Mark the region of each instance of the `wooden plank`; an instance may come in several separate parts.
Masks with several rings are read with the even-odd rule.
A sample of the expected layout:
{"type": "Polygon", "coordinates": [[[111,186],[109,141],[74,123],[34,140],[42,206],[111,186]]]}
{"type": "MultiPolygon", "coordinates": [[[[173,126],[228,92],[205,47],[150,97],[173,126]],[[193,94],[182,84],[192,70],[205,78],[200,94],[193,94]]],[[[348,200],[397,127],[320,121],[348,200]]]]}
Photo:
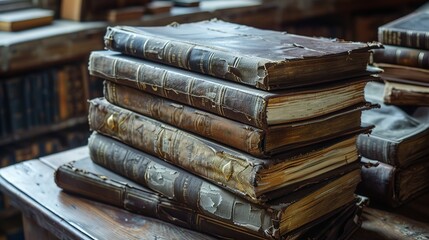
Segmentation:
{"type": "Polygon", "coordinates": [[[0,170],[0,186],[17,202],[17,206],[25,214],[34,218],[36,222],[61,239],[139,239],[143,238],[148,239],[213,239],[211,237],[156,220],[132,213],[113,207],[71,195],[61,191],[55,184],[53,180],[54,169],[38,160],[32,160],[5,168],[0,170]]]}

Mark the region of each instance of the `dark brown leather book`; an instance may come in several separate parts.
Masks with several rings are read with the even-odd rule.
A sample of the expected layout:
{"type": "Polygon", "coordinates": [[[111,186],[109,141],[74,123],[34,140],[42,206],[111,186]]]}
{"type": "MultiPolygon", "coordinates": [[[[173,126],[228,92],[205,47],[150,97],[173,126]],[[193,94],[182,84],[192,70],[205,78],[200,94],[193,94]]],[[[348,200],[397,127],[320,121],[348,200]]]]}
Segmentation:
{"type": "Polygon", "coordinates": [[[384,94],[384,103],[391,105],[404,106],[429,106],[429,86],[422,86],[410,84],[385,81],[384,94]]]}
{"type": "Polygon", "coordinates": [[[419,68],[429,69],[429,51],[425,50],[405,47],[396,46],[392,45],[383,45],[384,49],[374,49],[373,59],[375,63],[384,63],[400,65],[412,67],[419,68]]]}
{"type": "Polygon", "coordinates": [[[429,12],[415,12],[410,14],[396,20],[388,23],[378,28],[378,40],[384,44],[401,46],[422,49],[429,49],[429,32],[428,28],[429,20],[429,12]]]}
{"type": "Polygon", "coordinates": [[[266,159],[257,158],[216,143],[158,121],[116,106],[103,99],[94,99],[90,101],[89,122],[91,129],[112,137],[141,150],[165,160],[220,185],[254,202],[259,203],[278,197],[286,193],[333,176],[340,168],[358,160],[358,155],[355,143],[356,139],[355,135],[329,143],[312,146],[287,152],[279,156],[266,159]]]}
{"type": "Polygon", "coordinates": [[[105,37],[105,48],[138,57],[209,75],[266,90],[280,89],[311,85],[356,76],[366,75],[366,66],[369,59],[369,49],[379,47],[375,45],[330,39],[314,38],[274,31],[259,29],[243,25],[230,23],[219,20],[212,20],[185,24],[173,24],[161,27],[134,27],[126,26],[108,27],[105,37]]]}
{"type": "Polygon", "coordinates": [[[414,118],[409,114],[400,108],[394,105],[388,106],[383,103],[383,97],[384,85],[370,82],[365,90],[365,96],[369,101],[380,104],[382,108],[365,111],[362,114],[362,121],[376,126],[370,134],[362,134],[358,137],[357,146],[360,154],[365,157],[383,162],[396,167],[404,167],[413,163],[422,157],[429,154],[429,148],[427,147],[429,143],[429,124],[414,118]]]}
{"type": "Polygon", "coordinates": [[[392,207],[397,207],[409,201],[423,193],[429,190],[429,161],[427,161],[429,154],[419,159],[416,163],[405,168],[400,168],[384,163],[365,158],[360,159],[364,165],[362,168],[362,181],[359,185],[358,190],[359,193],[368,197],[373,201],[387,204],[392,207]]]}
{"type": "Polygon", "coordinates": [[[323,217],[348,204],[354,200],[354,189],[360,180],[360,170],[356,169],[341,176],[284,196],[274,202],[261,206],[253,204],[215,185],[171,165],[157,158],[144,153],[114,140],[95,133],[90,139],[89,143],[91,159],[109,169],[136,182],[136,184],[124,179],[115,180],[109,172],[100,172],[95,175],[87,174],[94,171],[85,164],[79,166],[79,162],[72,165],[60,167],[56,174],[56,181],[59,186],[109,203],[118,206],[123,207],[184,226],[220,236],[227,236],[237,238],[245,236],[256,238],[267,237],[278,238],[294,232],[314,221],[318,221],[323,217]],[[66,180],[69,173],[75,178],[69,177],[70,181],[66,180]],[[87,179],[79,181],[75,179],[83,177],[87,179]],[[332,203],[333,196],[337,200],[332,203]]]}
{"type": "Polygon", "coordinates": [[[381,78],[388,81],[395,82],[425,86],[429,86],[429,70],[427,69],[411,67],[401,65],[384,63],[376,63],[377,66],[383,69],[383,71],[380,75],[381,78]]]}
{"type": "Polygon", "coordinates": [[[259,128],[263,128],[267,126],[300,121],[328,114],[357,104],[361,104],[365,102],[363,91],[367,81],[375,79],[371,77],[362,77],[334,83],[299,89],[295,89],[273,92],[264,91],[238,84],[168,66],[126,56],[119,53],[108,51],[96,51],[91,54],[89,62],[89,71],[92,76],[103,78],[181,103],[259,128]]]}
{"type": "Polygon", "coordinates": [[[144,92],[137,89],[114,83],[107,80],[104,84],[104,96],[110,103],[144,115],[177,127],[183,130],[191,132],[221,143],[238,149],[258,157],[267,156],[284,151],[325,141],[347,135],[361,130],[361,111],[368,109],[372,106],[368,104],[362,105],[358,105],[324,116],[306,121],[270,126],[265,129],[260,129],[204,111],[144,92]]]}
{"type": "Polygon", "coordinates": [[[0,59],[0,75],[15,73],[21,71],[27,71],[31,69],[45,67],[51,64],[58,64],[85,57],[94,49],[102,49],[102,29],[106,23],[95,22],[89,23],[77,23],[59,20],[50,25],[18,32],[0,32],[0,51],[3,55],[0,59]]]}
{"type": "Polygon", "coordinates": [[[0,13],[0,31],[8,31],[10,32],[15,31],[19,31],[33,28],[51,24],[53,19],[54,12],[50,10],[34,8],[18,10],[12,12],[0,13]]]}

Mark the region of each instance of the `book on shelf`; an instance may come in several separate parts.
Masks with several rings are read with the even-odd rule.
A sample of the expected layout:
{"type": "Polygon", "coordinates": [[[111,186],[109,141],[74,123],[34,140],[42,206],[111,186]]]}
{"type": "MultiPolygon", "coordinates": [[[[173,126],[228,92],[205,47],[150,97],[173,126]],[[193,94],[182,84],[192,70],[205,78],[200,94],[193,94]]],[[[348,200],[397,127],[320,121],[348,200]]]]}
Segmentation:
{"type": "Polygon", "coordinates": [[[181,129],[241,150],[254,156],[261,157],[301,147],[344,136],[361,131],[361,111],[372,108],[369,103],[361,104],[323,116],[316,118],[288,124],[276,125],[261,129],[222,117],[212,113],[201,110],[141,91],[137,89],[122,85],[109,81],[105,81],[104,86],[104,96],[106,100],[113,104],[169,124],[181,129]]]}
{"type": "Polygon", "coordinates": [[[358,136],[357,147],[361,155],[370,159],[376,160],[398,167],[404,167],[412,164],[423,156],[429,155],[429,125],[427,122],[419,121],[397,106],[391,105],[390,106],[383,104],[383,96],[384,88],[383,84],[369,83],[365,90],[365,97],[370,101],[382,105],[379,109],[368,110],[362,113],[362,122],[375,125],[375,127],[370,134],[362,134],[358,136]]]}
{"type": "Polygon", "coordinates": [[[176,224],[183,227],[191,228],[218,236],[256,239],[269,237],[276,238],[290,234],[299,233],[301,227],[305,227],[331,214],[354,201],[354,190],[360,179],[360,170],[356,168],[338,177],[307,188],[302,189],[294,194],[289,194],[269,205],[262,206],[253,204],[219,187],[153,156],[144,153],[107,137],[94,133],[90,138],[89,143],[91,159],[114,172],[129,179],[120,178],[96,165],[89,159],[61,166],[56,172],[55,181],[61,188],[117,206],[176,224]],[[337,200],[332,203],[332,197],[337,200]],[[129,180],[134,180],[136,184],[129,180]]]}
{"type": "Polygon", "coordinates": [[[349,77],[367,75],[366,68],[369,58],[369,49],[378,48],[379,44],[368,44],[330,39],[314,38],[274,31],[259,29],[243,25],[230,23],[219,20],[212,20],[185,24],[173,24],[161,27],[134,27],[126,26],[108,27],[105,36],[105,48],[126,54],[178,67],[266,90],[282,89],[324,83],[349,77]]]}
{"type": "Polygon", "coordinates": [[[401,83],[385,81],[384,99],[384,103],[394,105],[418,106],[429,106],[429,86],[422,86],[410,84],[401,83]]]}
{"type": "Polygon", "coordinates": [[[375,65],[383,69],[383,71],[380,75],[381,78],[388,81],[395,82],[410,84],[425,86],[429,86],[429,69],[410,67],[402,65],[383,63],[376,63],[375,65]]]}
{"type": "Polygon", "coordinates": [[[378,30],[378,40],[383,44],[392,45],[415,48],[420,49],[429,49],[429,33],[428,29],[429,21],[429,12],[423,12],[414,12],[379,27],[378,30]]]}
{"type": "Polygon", "coordinates": [[[102,1],[94,0],[62,0],[61,7],[61,18],[64,19],[76,21],[87,21],[102,20],[106,20],[109,14],[109,10],[111,10],[129,7],[143,7],[150,0],[106,0],[102,1]]]}
{"type": "MultiPolygon", "coordinates": [[[[111,104],[104,99],[94,99],[90,101],[89,116],[89,124],[91,129],[119,140],[134,147],[156,156],[221,185],[239,195],[257,203],[268,201],[284,194],[333,176],[338,170],[358,160],[358,153],[355,145],[357,133],[331,142],[309,146],[302,149],[296,149],[268,159],[258,158],[197,136],[169,125],[111,104]]],[[[362,128],[363,133],[369,129],[362,128]]]]}
{"type": "Polygon", "coordinates": [[[174,4],[170,1],[152,1],[148,3],[145,8],[145,13],[152,14],[162,14],[169,13],[173,5],[174,4]]]}
{"type": "Polygon", "coordinates": [[[52,24],[54,17],[54,12],[50,10],[35,8],[28,9],[18,10],[12,12],[0,13],[0,31],[7,31],[11,32],[16,31],[20,31],[33,28],[47,25],[52,24]]]}
{"type": "Polygon", "coordinates": [[[134,6],[130,7],[127,7],[109,10],[107,14],[107,21],[112,22],[127,21],[134,20],[138,20],[143,17],[144,10],[144,6],[134,6]]]}
{"type": "Polygon", "coordinates": [[[374,49],[373,58],[374,63],[385,63],[395,65],[399,65],[417,68],[429,69],[429,51],[427,50],[413,48],[405,47],[390,45],[383,45],[384,49],[374,49]]]}
{"type": "Polygon", "coordinates": [[[359,77],[333,83],[313,86],[305,88],[292,89],[273,92],[264,91],[243,85],[226,81],[208,76],[156,63],[138,59],[109,51],[97,51],[90,53],[89,66],[90,75],[139,89],[155,95],[163,97],[240,122],[259,128],[264,128],[270,125],[275,125],[299,121],[322,116],[357,104],[361,104],[365,102],[363,90],[367,82],[376,78],[369,76],[359,77]]]}
{"type": "Polygon", "coordinates": [[[362,181],[358,186],[358,192],[363,195],[370,197],[371,201],[388,204],[391,207],[397,207],[413,199],[419,195],[429,190],[429,161],[427,161],[429,155],[425,155],[415,163],[407,167],[403,168],[369,159],[362,157],[361,162],[363,163],[362,172],[362,181]]]}
{"type": "Polygon", "coordinates": [[[53,24],[23,31],[15,32],[0,32],[0,51],[3,57],[0,60],[0,75],[9,75],[23,71],[29,71],[33,69],[55,65],[68,62],[82,58],[86,58],[91,51],[95,49],[103,49],[102,36],[102,30],[106,24],[101,22],[81,23],[59,20],[55,20],[53,24]]]}

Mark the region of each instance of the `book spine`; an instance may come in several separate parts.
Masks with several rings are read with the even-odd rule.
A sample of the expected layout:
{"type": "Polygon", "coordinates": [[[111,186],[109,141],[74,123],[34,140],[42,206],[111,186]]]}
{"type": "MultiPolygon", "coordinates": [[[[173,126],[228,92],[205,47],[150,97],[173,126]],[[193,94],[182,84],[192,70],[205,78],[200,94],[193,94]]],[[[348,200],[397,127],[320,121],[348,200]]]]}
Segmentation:
{"type": "MultiPolygon", "coordinates": [[[[171,211],[172,206],[178,206],[176,218],[186,223],[185,227],[196,227],[201,229],[200,222],[206,218],[214,220],[204,221],[206,223],[215,223],[225,225],[230,229],[235,229],[248,235],[256,235],[263,236],[266,229],[270,227],[272,223],[272,216],[275,216],[275,211],[271,212],[243,200],[237,196],[215,185],[201,179],[178,168],[172,166],[161,160],[96,133],[90,136],[89,143],[90,157],[95,163],[100,165],[164,196],[163,200],[154,202],[150,205],[155,205],[153,209],[157,209],[156,204],[163,209],[163,204],[169,202],[174,203],[166,213],[171,211]],[[252,215],[252,218],[247,218],[248,215],[252,215]],[[179,209],[185,206],[185,209],[179,209]]],[[[117,205],[122,206],[135,202],[140,197],[135,197],[136,199],[129,201],[118,200],[117,205]]],[[[155,216],[165,221],[165,217],[155,215],[155,216]]],[[[141,204],[135,204],[134,207],[141,206],[141,204]]],[[[85,188],[78,185],[81,188],[85,188]]]]}
{"type": "Polygon", "coordinates": [[[101,54],[96,52],[91,54],[89,62],[90,75],[110,80],[125,85],[136,88],[149,93],[175,101],[237,121],[259,128],[266,126],[266,113],[267,101],[265,98],[247,91],[242,91],[237,88],[230,87],[221,83],[206,81],[203,76],[196,75],[192,76],[145,64],[137,61],[101,54]]]}
{"type": "Polygon", "coordinates": [[[155,119],[172,125],[184,130],[192,132],[246,152],[254,156],[264,156],[263,145],[265,132],[262,130],[206,112],[195,109],[186,105],[179,104],[170,100],[143,92],[136,89],[106,81],[104,85],[104,97],[110,102],[116,105],[133,111],[155,119]]]}
{"type": "Polygon", "coordinates": [[[24,113],[25,109],[24,109],[23,86],[23,78],[14,78],[6,80],[5,85],[5,90],[7,98],[8,112],[9,120],[10,118],[9,124],[10,122],[11,133],[15,133],[18,131],[24,130],[26,125],[24,113]]]}
{"type": "Polygon", "coordinates": [[[256,173],[263,164],[256,161],[250,161],[251,157],[210,142],[184,131],[144,116],[113,105],[104,100],[98,99],[90,100],[89,117],[89,124],[91,129],[112,137],[141,150],[152,155],[159,157],[173,164],[181,167],[212,182],[220,184],[234,192],[257,202],[258,201],[255,195],[256,177],[256,173]]]}
{"type": "Polygon", "coordinates": [[[252,86],[261,89],[268,90],[269,88],[266,82],[268,73],[267,69],[269,64],[268,60],[255,57],[251,58],[220,50],[213,48],[209,48],[174,39],[165,39],[158,36],[153,36],[140,31],[138,34],[110,27],[108,27],[104,39],[105,47],[108,49],[121,52],[125,54],[166,64],[193,71],[252,86]]]}
{"type": "Polygon", "coordinates": [[[390,141],[386,139],[380,138],[370,134],[362,134],[358,136],[357,143],[358,152],[363,156],[367,158],[383,162],[394,166],[400,164],[397,156],[398,143],[390,141]]]}
{"type": "Polygon", "coordinates": [[[397,207],[400,203],[396,191],[395,187],[396,183],[395,182],[396,168],[388,164],[378,162],[375,167],[374,164],[368,164],[369,161],[362,159],[363,164],[361,174],[362,176],[362,182],[358,186],[358,193],[368,197],[372,200],[378,202],[387,204],[392,207],[397,207]]]}
{"type": "Polygon", "coordinates": [[[381,43],[391,45],[415,48],[429,50],[429,33],[424,33],[420,31],[406,30],[395,29],[385,28],[379,28],[378,33],[378,39],[381,43]]]}
{"type": "Polygon", "coordinates": [[[429,51],[417,49],[406,48],[394,46],[385,45],[383,49],[378,50],[374,50],[373,59],[374,57],[374,62],[379,63],[385,63],[394,64],[413,67],[429,69],[429,51]]]}

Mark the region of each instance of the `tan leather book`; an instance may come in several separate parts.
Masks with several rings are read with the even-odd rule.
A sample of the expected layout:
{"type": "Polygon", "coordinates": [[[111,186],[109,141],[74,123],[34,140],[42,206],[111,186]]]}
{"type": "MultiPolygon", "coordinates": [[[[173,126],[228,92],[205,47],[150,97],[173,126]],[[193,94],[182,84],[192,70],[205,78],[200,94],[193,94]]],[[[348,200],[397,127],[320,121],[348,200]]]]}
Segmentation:
{"type": "Polygon", "coordinates": [[[359,104],[337,112],[309,120],[300,121],[288,124],[282,124],[260,129],[249,125],[245,124],[182,104],[123,85],[117,84],[111,81],[104,82],[104,97],[112,104],[119,106],[177,127],[183,130],[188,131],[218,142],[238,149],[257,157],[268,156],[285,151],[337,138],[361,131],[361,111],[368,109],[372,106],[367,103],[359,104]]]}
{"type": "Polygon", "coordinates": [[[138,59],[115,52],[109,51],[96,51],[91,53],[89,64],[90,75],[116,82],[128,86],[181,103],[259,128],[264,128],[268,126],[301,121],[329,114],[365,102],[364,95],[364,88],[367,82],[377,78],[369,76],[359,77],[337,82],[302,88],[271,92],[256,89],[251,87],[188,71],[148,61],[138,59]]]}
{"type": "Polygon", "coordinates": [[[46,25],[52,24],[54,16],[54,12],[50,10],[34,8],[19,10],[4,13],[0,13],[0,31],[19,31],[29,29],[46,25]]]}
{"type": "Polygon", "coordinates": [[[92,160],[102,165],[105,169],[92,163],[89,159],[61,166],[56,172],[55,179],[58,186],[72,192],[149,216],[173,223],[179,226],[185,227],[208,233],[221,238],[250,239],[262,239],[269,238],[280,239],[287,238],[294,239],[306,234],[313,236],[326,233],[321,226],[320,232],[309,230],[332,216],[339,217],[338,213],[349,207],[354,200],[353,190],[360,178],[359,168],[338,177],[308,188],[304,188],[293,194],[289,194],[270,204],[262,206],[253,204],[217,186],[152,156],[144,153],[112,139],[94,133],[89,140],[90,155],[92,160]],[[107,170],[108,169],[129,179],[124,179],[107,170]],[[332,202],[333,197],[337,200],[332,202]]]}
{"type": "Polygon", "coordinates": [[[340,168],[358,160],[358,155],[356,147],[356,134],[333,142],[310,146],[306,148],[289,151],[278,156],[267,159],[257,158],[252,156],[197,136],[186,131],[116,106],[103,99],[94,99],[90,101],[89,118],[90,128],[95,131],[107,135],[187,170],[208,180],[222,185],[231,191],[256,203],[264,202],[300,188],[331,177],[340,168]]]}
{"type": "Polygon", "coordinates": [[[274,31],[258,29],[248,26],[230,23],[219,20],[212,20],[185,24],[173,24],[161,27],[136,27],[126,26],[108,27],[105,37],[105,48],[126,54],[213,76],[235,82],[266,90],[281,89],[312,85],[357,76],[367,75],[366,69],[369,58],[368,50],[379,47],[378,44],[368,44],[329,39],[314,38],[274,31]]]}

